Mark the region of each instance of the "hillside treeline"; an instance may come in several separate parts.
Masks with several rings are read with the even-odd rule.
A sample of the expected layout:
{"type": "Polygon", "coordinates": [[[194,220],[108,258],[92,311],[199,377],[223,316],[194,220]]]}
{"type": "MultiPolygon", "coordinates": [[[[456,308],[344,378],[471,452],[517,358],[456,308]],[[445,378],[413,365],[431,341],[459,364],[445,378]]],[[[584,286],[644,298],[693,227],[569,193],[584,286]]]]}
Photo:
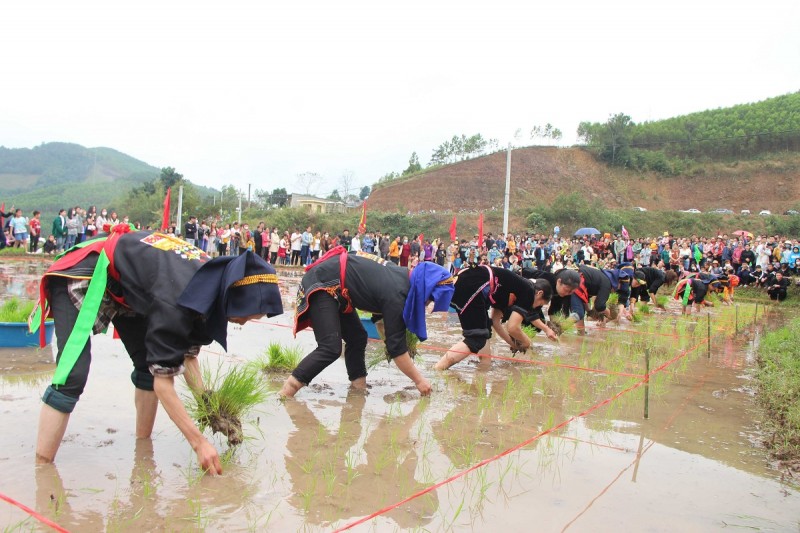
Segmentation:
{"type": "Polygon", "coordinates": [[[800,150],[800,92],[768,99],[758,103],[742,104],[727,108],[704,111],[658,121],[635,123],[630,116],[620,113],[611,117],[604,123],[582,122],[578,128],[578,136],[605,161],[613,165],[643,170],[652,170],[668,174],[684,173],[695,162],[725,159],[753,157],[766,153],[790,150],[800,150]]]}

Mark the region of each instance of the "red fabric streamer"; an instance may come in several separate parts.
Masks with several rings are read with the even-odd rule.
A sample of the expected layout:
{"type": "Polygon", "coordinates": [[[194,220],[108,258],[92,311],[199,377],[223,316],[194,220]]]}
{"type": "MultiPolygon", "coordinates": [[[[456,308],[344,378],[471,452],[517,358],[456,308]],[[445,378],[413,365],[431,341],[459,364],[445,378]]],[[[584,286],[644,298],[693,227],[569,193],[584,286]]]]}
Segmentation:
{"type": "Polygon", "coordinates": [[[481,212],[479,217],[478,224],[478,249],[482,249],[484,245],[484,224],[483,213],[481,212]]]}
{"type": "Polygon", "coordinates": [[[366,232],[367,208],[366,199],[362,204],[362,211],[360,221],[358,227],[358,232],[362,234],[366,232]]]}
{"type": "Polygon", "coordinates": [[[451,241],[456,241],[457,237],[456,228],[457,223],[456,219],[456,215],[454,215],[453,219],[450,226],[449,232],[451,241]]]}
{"type": "Polygon", "coordinates": [[[163,211],[161,229],[166,231],[170,226],[170,208],[171,186],[167,191],[163,206],[163,211]]]}

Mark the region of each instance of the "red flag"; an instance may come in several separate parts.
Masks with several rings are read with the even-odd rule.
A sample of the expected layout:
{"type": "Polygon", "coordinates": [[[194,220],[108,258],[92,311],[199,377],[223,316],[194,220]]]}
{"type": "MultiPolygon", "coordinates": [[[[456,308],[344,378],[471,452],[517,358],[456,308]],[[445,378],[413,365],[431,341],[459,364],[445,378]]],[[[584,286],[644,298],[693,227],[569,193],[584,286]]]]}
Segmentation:
{"type": "Polygon", "coordinates": [[[418,237],[418,241],[420,244],[420,245],[424,244],[424,233],[420,233],[418,237]]]}
{"type": "Polygon", "coordinates": [[[624,239],[628,240],[630,239],[629,234],[624,225],[622,225],[621,232],[622,235],[624,239]]]}
{"type": "Polygon", "coordinates": [[[166,231],[169,227],[170,221],[170,204],[171,188],[168,188],[164,202],[164,207],[163,211],[161,229],[166,231]]]}
{"type": "Polygon", "coordinates": [[[5,205],[4,201],[0,207],[0,231],[4,231],[4,217],[2,216],[5,211],[5,205]]]}
{"type": "Polygon", "coordinates": [[[455,241],[457,239],[456,226],[457,222],[456,221],[456,216],[455,214],[451,223],[449,232],[450,234],[451,241],[455,241]]]}
{"type": "Polygon", "coordinates": [[[484,236],[483,217],[483,213],[480,213],[478,224],[478,236],[479,234],[478,243],[478,248],[483,248],[484,242],[484,236]]]}
{"type": "Polygon", "coordinates": [[[360,221],[358,227],[358,232],[362,234],[366,232],[366,213],[367,205],[365,200],[362,204],[362,212],[360,221]]]}

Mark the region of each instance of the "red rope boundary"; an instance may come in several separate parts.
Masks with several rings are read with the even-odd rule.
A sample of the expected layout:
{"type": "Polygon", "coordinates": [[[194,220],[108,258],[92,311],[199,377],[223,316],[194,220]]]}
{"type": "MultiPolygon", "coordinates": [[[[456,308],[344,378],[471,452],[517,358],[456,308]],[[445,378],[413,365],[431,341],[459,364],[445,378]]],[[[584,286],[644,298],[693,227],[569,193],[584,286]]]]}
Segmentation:
{"type": "Polygon", "coordinates": [[[0,499],[5,501],[17,507],[40,522],[61,533],[69,533],[69,531],[52,521],[36,512],[36,511],[9,497],[2,493],[0,493],[0,499]]]}
{"type": "Polygon", "coordinates": [[[453,475],[448,478],[407,497],[399,502],[385,507],[368,515],[334,530],[335,533],[348,530],[405,504],[412,500],[422,496],[458,479],[486,465],[510,454],[534,442],[542,437],[561,429],[577,419],[584,417],[624,395],[637,389],[648,382],[652,375],[661,371],[703,345],[708,340],[705,339],[694,346],[683,351],[648,374],[640,381],[604,400],[550,428],[492,457],[483,460],[467,469],[453,475]]]}

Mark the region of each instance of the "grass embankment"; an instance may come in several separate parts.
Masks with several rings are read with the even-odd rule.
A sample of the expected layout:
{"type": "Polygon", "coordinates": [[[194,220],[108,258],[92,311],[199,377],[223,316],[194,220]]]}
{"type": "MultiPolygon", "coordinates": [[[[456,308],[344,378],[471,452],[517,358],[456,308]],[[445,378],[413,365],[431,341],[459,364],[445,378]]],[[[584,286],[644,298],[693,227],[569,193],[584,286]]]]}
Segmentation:
{"type": "Polygon", "coordinates": [[[759,402],[765,410],[768,418],[764,426],[769,435],[765,443],[774,457],[791,470],[800,471],[800,342],[800,319],[794,319],[787,325],[764,336],[759,347],[757,377],[759,392],[759,402]]]}

